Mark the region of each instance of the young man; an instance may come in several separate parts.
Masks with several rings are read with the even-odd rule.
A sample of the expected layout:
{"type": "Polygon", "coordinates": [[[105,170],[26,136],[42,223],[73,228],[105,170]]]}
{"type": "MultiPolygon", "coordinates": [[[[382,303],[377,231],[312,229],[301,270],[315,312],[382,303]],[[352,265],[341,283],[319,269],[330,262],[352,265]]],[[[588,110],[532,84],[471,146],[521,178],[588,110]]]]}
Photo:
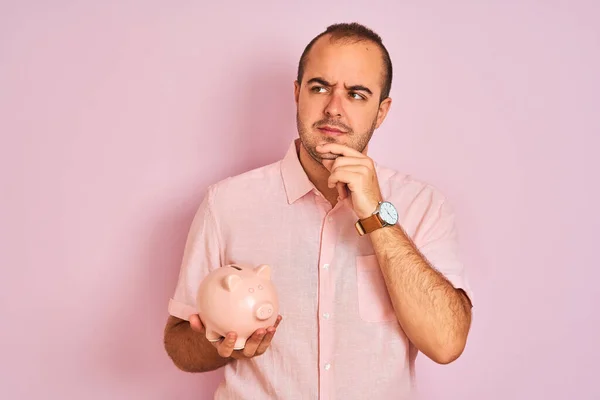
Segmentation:
{"type": "Polygon", "coordinates": [[[165,329],[165,348],[175,364],[184,371],[209,371],[225,366],[225,377],[214,397],[220,399],[401,399],[413,396],[414,359],[419,351],[438,363],[447,364],[459,357],[465,346],[471,322],[471,293],[458,253],[453,213],[443,195],[430,185],[378,165],[366,155],[369,141],[389,112],[392,64],[379,36],[360,24],[337,24],[330,27],[307,46],[300,60],[295,90],[298,136],[281,161],[211,185],[192,224],[175,293],[169,304],[170,316],[165,329]],[[234,261],[273,267],[272,280],[278,290],[281,314],[274,326],[256,331],[243,350],[233,350],[235,331],[216,343],[207,342],[196,308],[196,292],[203,277],[214,269],[234,261]]]}

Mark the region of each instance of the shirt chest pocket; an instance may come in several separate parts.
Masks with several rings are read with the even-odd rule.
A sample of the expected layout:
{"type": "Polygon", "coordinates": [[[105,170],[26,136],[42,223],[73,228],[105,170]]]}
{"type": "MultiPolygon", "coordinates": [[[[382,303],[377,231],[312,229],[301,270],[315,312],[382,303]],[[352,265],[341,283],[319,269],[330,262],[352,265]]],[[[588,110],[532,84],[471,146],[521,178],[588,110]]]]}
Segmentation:
{"type": "Polygon", "coordinates": [[[356,256],[358,300],[359,314],[361,319],[367,322],[379,322],[392,321],[396,320],[395,313],[387,289],[386,285],[377,260],[376,255],[356,256]]]}

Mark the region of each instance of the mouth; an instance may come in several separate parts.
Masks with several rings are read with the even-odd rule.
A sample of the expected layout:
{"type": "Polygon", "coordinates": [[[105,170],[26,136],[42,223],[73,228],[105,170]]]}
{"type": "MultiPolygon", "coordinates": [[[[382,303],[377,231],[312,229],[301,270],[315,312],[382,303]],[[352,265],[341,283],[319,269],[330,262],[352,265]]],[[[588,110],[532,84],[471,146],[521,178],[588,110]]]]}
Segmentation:
{"type": "Polygon", "coordinates": [[[348,133],[336,127],[334,127],[329,125],[325,125],[325,126],[318,127],[318,130],[323,133],[327,135],[336,136],[342,135],[348,133]]]}

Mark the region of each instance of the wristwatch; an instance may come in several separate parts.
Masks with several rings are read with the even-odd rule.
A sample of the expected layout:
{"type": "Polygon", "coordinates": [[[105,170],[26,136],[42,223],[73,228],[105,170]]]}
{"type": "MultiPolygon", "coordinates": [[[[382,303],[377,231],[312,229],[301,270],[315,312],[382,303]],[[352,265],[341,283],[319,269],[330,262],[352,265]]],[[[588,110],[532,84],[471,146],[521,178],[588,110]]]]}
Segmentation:
{"type": "Polygon", "coordinates": [[[398,214],[396,209],[392,203],[386,201],[378,202],[377,208],[372,215],[366,218],[358,220],[355,225],[358,232],[361,236],[387,226],[395,225],[398,221],[398,214]]]}

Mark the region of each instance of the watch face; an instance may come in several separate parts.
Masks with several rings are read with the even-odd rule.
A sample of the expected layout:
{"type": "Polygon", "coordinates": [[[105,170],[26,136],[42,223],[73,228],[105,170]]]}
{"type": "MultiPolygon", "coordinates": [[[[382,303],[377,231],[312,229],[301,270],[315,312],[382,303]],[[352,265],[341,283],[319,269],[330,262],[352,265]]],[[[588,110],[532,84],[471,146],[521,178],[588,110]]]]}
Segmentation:
{"type": "Polygon", "coordinates": [[[379,214],[382,220],[386,222],[388,224],[393,225],[397,223],[398,221],[398,215],[397,211],[393,205],[391,203],[387,202],[382,202],[380,206],[380,210],[379,214]]]}

